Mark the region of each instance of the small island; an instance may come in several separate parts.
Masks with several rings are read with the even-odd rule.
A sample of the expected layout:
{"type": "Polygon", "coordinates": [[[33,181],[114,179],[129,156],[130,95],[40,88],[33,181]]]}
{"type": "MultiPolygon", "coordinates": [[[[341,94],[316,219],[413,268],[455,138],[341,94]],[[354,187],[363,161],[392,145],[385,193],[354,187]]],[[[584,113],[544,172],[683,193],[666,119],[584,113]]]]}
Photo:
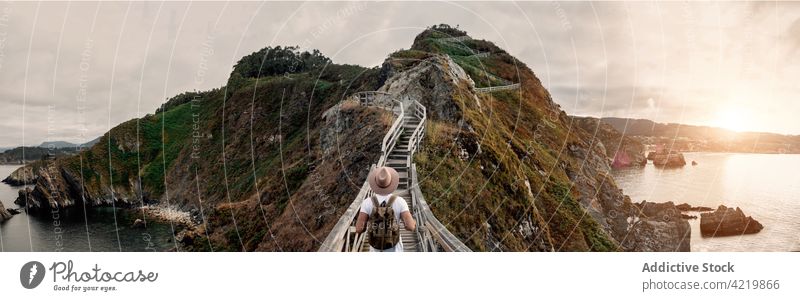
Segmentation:
{"type": "Polygon", "coordinates": [[[682,153],[680,152],[669,150],[670,151],[665,151],[656,151],[648,153],[647,159],[652,160],[654,165],[658,167],[669,168],[678,167],[682,167],[686,165],[685,159],[682,153]]]}

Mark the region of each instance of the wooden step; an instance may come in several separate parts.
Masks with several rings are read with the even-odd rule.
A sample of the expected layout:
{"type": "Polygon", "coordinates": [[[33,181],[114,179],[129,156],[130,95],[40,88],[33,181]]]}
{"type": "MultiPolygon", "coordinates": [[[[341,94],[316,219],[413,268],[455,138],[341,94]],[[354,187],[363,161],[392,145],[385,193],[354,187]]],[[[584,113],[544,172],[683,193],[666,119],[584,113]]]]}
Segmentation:
{"type": "Polygon", "coordinates": [[[403,159],[388,159],[385,164],[388,166],[402,165],[404,167],[407,162],[407,161],[403,159]]]}

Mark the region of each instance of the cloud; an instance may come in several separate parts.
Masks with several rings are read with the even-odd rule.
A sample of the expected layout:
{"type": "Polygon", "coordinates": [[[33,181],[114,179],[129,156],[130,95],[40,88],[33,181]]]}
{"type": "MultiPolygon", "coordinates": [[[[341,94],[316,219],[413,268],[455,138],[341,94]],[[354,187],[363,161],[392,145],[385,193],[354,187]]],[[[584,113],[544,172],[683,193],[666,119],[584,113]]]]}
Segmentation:
{"type": "Polygon", "coordinates": [[[37,144],[46,139],[80,142],[96,137],[118,123],[153,112],[167,97],[189,90],[202,90],[222,86],[237,59],[268,45],[297,45],[319,49],[338,63],[372,66],[380,64],[388,53],[411,46],[414,36],[429,25],[443,23],[456,24],[476,38],[491,40],[530,66],[563,108],[572,114],[651,118],[663,122],[709,123],[714,111],[731,105],[759,114],[753,117],[753,129],[800,134],[800,124],[793,121],[799,106],[792,101],[800,91],[792,79],[800,78],[797,50],[800,45],[800,5],[793,3],[641,3],[537,2],[508,3],[468,2],[309,2],[91,3],[0,3],[0,96],[5,113],[0,125],[0,146],[21,145],[37,144]],[[81,107],[76,98],[85,84],[86,105],[81,107]],[[76,134],[84,127],[88,129],[85,138],[76,134]]]}

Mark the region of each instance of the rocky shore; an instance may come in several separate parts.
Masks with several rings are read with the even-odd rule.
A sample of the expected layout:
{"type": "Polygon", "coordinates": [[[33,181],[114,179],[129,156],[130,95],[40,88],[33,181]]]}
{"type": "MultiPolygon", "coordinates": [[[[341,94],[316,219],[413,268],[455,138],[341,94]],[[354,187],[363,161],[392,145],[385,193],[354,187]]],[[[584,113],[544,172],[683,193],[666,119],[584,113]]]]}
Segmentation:
{"type": "Polygon", "coordinates": [[[729,208],[721,204],[715,212],[701,213],[700,229],[703,236],[717,237],[758,233],[764,228],[762,224],[757,221],[750,216],[746,216],[740,208],[729,208]]]}
{"type": "Polygon", "coordinates": [[[638,215],[631,220],[631,225],[636,225],[636,227],[631,227],[632,236],[637,238],[637,244],[640,246],[635,251],[675,251],[686,252],[690,251],[691,228],[688,222],[682,218],[680,211],[676,207],[673,202],[657,203],[643,201],[640,203],[634,203],[634,207],[638,209],[638,215]]]}
{"type": "MultiPolygon", "coordinates": [[[[173,223],[193,227],[197,225],[190,212],[182,211],[176,208],[164,206],[152,205],[147,205],[134,209],[144,212],[148,219],[156,219],[163,222],[173,223]]],[[[138,226],[135,221],[133,226],[138,226]]]]}

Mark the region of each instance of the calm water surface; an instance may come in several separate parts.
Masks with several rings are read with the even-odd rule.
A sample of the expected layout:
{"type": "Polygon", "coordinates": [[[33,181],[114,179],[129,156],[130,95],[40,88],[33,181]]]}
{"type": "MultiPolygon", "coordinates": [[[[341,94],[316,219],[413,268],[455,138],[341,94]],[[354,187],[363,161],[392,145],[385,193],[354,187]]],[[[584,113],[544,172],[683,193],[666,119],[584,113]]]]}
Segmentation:
{"type": "Polygon", "coordinates": [[[721,204],[731,207],[741,207],[745,214],[752,216],[766,227],[757,234],[738,236],[704,238],[700,235],[699,219],[689,220],[692,227],[691,251],[800,251],[800,155],[761,154],[697,153],[684,153],[688,164],[682,168],[672,169],[661,169],[649,164],[643,169],[627,169],[614,171],[613,174],[619,187],[636,202],[643,200],[661,202],[668,201],[715,208],[721,204]],[[698,165],[691,166],[691,160],[697,161],[698,165]]]}
{"type": "MultiPolygon", "coordinates": [[[[171,233],[170,224],[156,223],[148,220],[148,229],[134,229],[130,227],[135,219],[143,217],[142,213],[134,210],[115,210],[109,207],[99,208],[89,208],[84,212],[83,207],[36,215],[28,215],[24,212],[0,224],[0,250],[5,251],[162,251],[175,247],[171,233]]],[[[14,202],[21,187],[14,187],[0,182],[0,200],[6,208],[20,208],[14,202]]],[[[20,166],[8,165],[0,165],[0,179],[4,178],[20,166]]]]}

